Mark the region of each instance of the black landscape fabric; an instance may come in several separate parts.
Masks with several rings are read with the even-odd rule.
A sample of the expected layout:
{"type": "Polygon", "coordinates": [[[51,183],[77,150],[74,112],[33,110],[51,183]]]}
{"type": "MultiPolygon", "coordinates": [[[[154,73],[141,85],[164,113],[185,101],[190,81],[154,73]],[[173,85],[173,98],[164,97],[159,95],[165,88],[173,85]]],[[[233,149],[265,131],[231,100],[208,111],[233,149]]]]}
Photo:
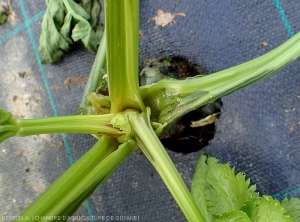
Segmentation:
{"type": "MultiPolygon", "coordinates": [[[[257,57],[273,49],[294,35],[300,28],[300,5],[298,0],[273,0],[231,1],[203,0],[199,1],[167,0],[141,0],[140,9],[140,68],[150,59],[161,59],[169,57],[180,57],[200,66],[210,73],[222,70],[257,57]],[[169,12],[174,16],[166,25],[155,19],[156,13],[169,12]]],[[[216,129],[215,136],[203,150],[216,157],[223,163],[228,162],[238,170],[245,172],[252,184],[256,183],[259,192],[280,199],[300,196],[300,60],[296,61],[262,82],[236,92],[222,99],[223,105],[220,118],[215,123],[216,129]]],[[[42,17],[46,8],[45,1],[34,1],[12,0],[13,13],[6,23],[0,27],[0,106],[20,118],[42,117],[73,114],[77,110],[86,80],[96,55],[79,46],[63,57],[63,60],[53,65],[42,65],[40,56],[37,51],[42,17]]],[[[0,145],[0,216],[18,215],[61,174],[96,142],[93,137],[85,135],[41,135],[29,137],[9,139],[0,145]]],[[[98,188],[95,192],[80,208],[75,215],[86,216],[117,216],[122,215],[137,216],[140,221],[182,221],[186,220],[156,172],[144,155],[136,152],[122,164],[105,184],[98,188]]],[[[185,154],[168,151],[183,177],[186,183],[190,186],[195,167],[201,151],[185,154]]]]}

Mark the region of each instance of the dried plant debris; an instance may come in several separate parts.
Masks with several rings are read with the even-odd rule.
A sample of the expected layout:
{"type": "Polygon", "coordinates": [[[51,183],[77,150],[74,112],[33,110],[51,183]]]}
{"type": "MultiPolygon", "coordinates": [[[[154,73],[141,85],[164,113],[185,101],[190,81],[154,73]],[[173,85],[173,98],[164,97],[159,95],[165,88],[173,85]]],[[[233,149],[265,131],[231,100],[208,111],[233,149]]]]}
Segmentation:
{"type": "Polygon", "coordinates": [[[13,13],[12,4],[12,0],[8,0],[6,4],[6,2],[0,2],[0,25],[4,24],[9,18],[11,21],[15,21],[16,16],[14,12],[13,13]]]}
{"type": "Polygon", "coordinates": [[[270,44],[266,41],[263,41],[262,44],[265,48],[266,47],[270,44]]]}
{"type": "Polygon", "coordinates": [[[18,74],[20,78],[29,78],[32,71],[31,69],[27,69],[29,70],[19,72],[18,74]]]}
{"type": "Polygon", "coordinates": [[[153,21],[155,21],[156,28],[157,27],[159,26],[164,27],[171,23],[176,23],[175,19],[176,18],[174,17],[181,16],[185,17],[186,15],[185,13],[181,13],[183,12],[173,14],[169,12],[165,12],[162,10],[157,10],[157,15],[152,18],[149,19],[148,22],[153,21]]]}
{"type": "Polygon", "coordinates": [[[191,123],[190,127],[194,128],[196,127],[200,127],[208,125],[214,123],[218,117],[220,113],[219,111],[218,113],[216,113],[209,115],[206,117],[196,121],[191,121],[191,123]]]}
{"type": "Polygon", "coordinates": [[[88,77],[89,76],[77,76],[75,77],[67,77],[69,78],[65,79],[64,84],[67,89],[70,89],[70,84],[77,85],[83,88],[84,88],[85,85],[87,81],[88,77]]]}

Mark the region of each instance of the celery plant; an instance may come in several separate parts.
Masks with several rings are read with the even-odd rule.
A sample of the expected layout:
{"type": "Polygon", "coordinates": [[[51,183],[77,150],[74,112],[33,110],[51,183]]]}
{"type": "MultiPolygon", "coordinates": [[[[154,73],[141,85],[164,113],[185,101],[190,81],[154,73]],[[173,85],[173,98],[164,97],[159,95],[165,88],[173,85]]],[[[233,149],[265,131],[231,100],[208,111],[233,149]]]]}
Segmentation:
{"type": "Polygon", "coordinates": [[[200,76],[183,80],[165,79],[148,86],[138,87],[138,50],[139,0],[105,0],[105,32],[99,47],[94,65],[80,106],[82,114],[87,114],[82,111],[89,103],[88,99],[90,95],[98,97],[91,104],[97,109],[105,108],[108,114],[99,112],[95,115],[78,115],[40,119],[18,120],[13,118],[11,114],[2,110],[0,112],[0,142],[13,136],[27,136],[42,133],[82,133],[91,134],[98,138],[98,142],[82,157],[60,177],[33,203],[22,213],[23,218],[34,216],[60,216],[62,220],[75,212],[82,202],[91,195],[98,185],[104,182],[119,165],[125,159],[135,150],[139,147],[156,169],[186,217],[190,221],[205,221],[203,213],[198,207],[157,136],[171,123],[182,115],[203,105],[263,79],[269,76],[300,56],[300,34],[296,35],[276,49],[256,59],[229,69],[206,76],[200,76]],[[99,81],[103,77],[106,67],[109,96],[98,96],[90,93],[95,92],[99,81]]]}

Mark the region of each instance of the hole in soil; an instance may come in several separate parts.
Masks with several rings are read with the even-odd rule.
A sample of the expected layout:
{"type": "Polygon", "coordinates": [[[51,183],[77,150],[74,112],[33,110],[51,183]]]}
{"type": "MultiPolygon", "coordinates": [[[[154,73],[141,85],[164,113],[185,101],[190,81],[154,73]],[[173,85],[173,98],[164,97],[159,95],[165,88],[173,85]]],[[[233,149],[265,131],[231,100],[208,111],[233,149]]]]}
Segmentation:
{"type": "MultiPolygon", "coordinates": [[[[214,122],[220,115],[222,105],[222,101],[219,99],[212,103],[203,106],[187,114],[180,118],[173,124],[168,132],[160,136],[162,144],[168,149],[176,152],[185,153],[195,152],[208,145],[209,141],[214,138],[215,130],[215,126],[214,122]],[[191,127],[192,121],[195,121],[198,127],[191,127]]],[[[195,64],[191,64],[185,59],[178,57],[174,57],[172,58],[164,59],[159,61],[155,60],[148,63],[142,71],[140,81],[141,85],[147,85],[158,81],[161,79],[166,78],[166,76],[177,79],[184,79],[188,77],[192,77],[198,75],[205,75],[208,73],[203,68],[195,64]]]]}
{"type": "Polygon", "coordinates": [[[161,141],[166,148],[173,151],[178,152],[185,153],[196,152],[208,145],[209,141],[213,139],[215,134],[215,124],[213,123],[207,124],[207,125],[194,128],[191,127],[191,121],[195,121],[203,119],[210,115],[216,114],[217,119],[220,113],[222,104],[221,99],[211,104],[205,105],[187,114],[180,118],[175,122],[171,128],[168,133],[161,136],[161,141]]]}

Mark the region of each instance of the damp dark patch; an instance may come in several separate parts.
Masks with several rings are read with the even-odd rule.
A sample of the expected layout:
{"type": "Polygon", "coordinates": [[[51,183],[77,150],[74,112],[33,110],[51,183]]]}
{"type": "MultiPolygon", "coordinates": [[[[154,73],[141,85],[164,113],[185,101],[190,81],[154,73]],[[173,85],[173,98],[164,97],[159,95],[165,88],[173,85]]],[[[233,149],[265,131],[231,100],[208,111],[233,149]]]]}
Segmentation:
{"type": "MultiPolygon", "coordinates": [[[[185,115],[172,124],[169,131],[160,136],[160,139],[165,148],[176,152],[187,153],[196,152],[208,145],[209,141],[213,139],[216,131],[214,120],[220,116],[222,105],[221,99],[219,99],[210,104],[207,104],[185,115]],[[204,123],[206,118],[208,119],[207,124],[199,124],[204,126],[191,127],[192,121],[198,121],[203,120],[204,123]]],[[[175,57],[156,61],[154,60],[147,65],[148,68],[154,68],[159,71],[159,76],[166,76],[177,79],[183,79],[199,75],[207,75],[208,71],[200,66],[189,62],[185,58],[175,57]]],[[[148,80],[141,79],[141,84],[144,85],[145,83],[150,84],[148,80]]],[[[153,82],[160,80],[153,77],[153,82]]]]}
{"type": "Polygon", "coordinates": [[[198,65],[189,63],[186,59],[181,58],[177,57],[173,57],[175,58],[166,59],[159,62],[166,64],[160,67],[159,66],[159,71],[164,74],[170,77],[177,79],[184,79],[190,77],[192,77],[198,75],[202,75],[206,73],[205,69],[204,69],[199,66],[198,65]]]}
{"type": "Polygon", "coordinates": [[[197,121],[205,118],[210,115],[217,114],[217,118],[221,110],[222,104],[222,100],[218,100],[213,103],[205,105],[187,114],[180,118],[173,124],[168,132],[162,135],[161,140],[162,144],[168,149],[177,152],[183,153],[187,153],[196,152],[208,145],[209,141],[213,139],[216,131],[214,123],[208,124],[207,125],[193,128],[190,126],[192,121],[197,121]]]}

